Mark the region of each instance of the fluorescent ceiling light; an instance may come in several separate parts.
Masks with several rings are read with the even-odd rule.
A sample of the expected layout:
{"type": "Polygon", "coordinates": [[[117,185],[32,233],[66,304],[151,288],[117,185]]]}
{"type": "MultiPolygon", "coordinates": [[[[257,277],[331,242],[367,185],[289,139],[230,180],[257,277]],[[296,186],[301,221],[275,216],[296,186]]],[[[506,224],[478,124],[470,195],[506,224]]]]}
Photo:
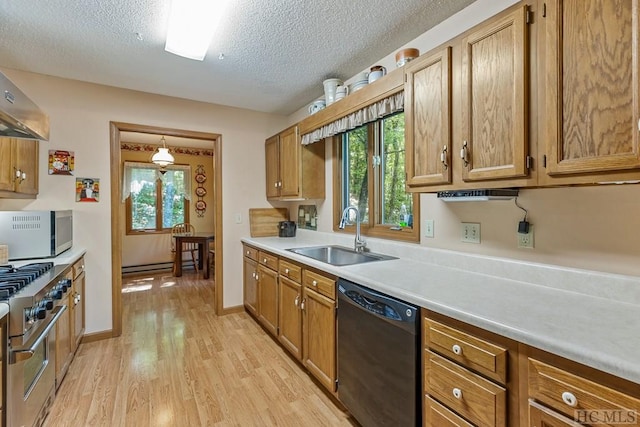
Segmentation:
{"type": "Polygon", "coordinates": [[[172,0],[165,50],[171,53],[191,59],[198,60],[203,60],[207,52],[209,45],[226,7],[227,0],[172,0]]]}

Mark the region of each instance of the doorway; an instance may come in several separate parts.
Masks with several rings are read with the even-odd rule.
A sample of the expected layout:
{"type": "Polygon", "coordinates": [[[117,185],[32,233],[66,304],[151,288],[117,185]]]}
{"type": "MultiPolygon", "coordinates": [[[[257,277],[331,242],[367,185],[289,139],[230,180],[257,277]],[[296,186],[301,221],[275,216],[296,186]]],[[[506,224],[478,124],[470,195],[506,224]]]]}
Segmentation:
{"type": "Polygon", "coordinates": [[[111,217],[111,230],[112,248],[111,252],[112,266],[112,337],[120,336],[122,332],[122,253],[123,246],[122,235],[125,225],[121,213],[122,204],[121,197],[122,179],[121,132],[133,132],[161,136],[169,136],[207,141],[211,141],[213,148],[213,164],[214,220],[215,245],[214,256],[214,276],[215,314],[222,314],[223,310],[223,258],[222,249],[223,245],[222,220],[222,151],[222,142],[219,134],[158,127],[118,122],[110,122],[110,151],[111,217]]]}

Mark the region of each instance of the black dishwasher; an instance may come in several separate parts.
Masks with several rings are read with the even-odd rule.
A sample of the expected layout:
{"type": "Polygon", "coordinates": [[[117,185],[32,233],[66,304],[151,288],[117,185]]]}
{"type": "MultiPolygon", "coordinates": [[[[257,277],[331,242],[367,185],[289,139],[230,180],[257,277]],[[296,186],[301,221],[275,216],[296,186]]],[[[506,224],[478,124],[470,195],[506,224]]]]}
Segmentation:
{"type": "Polygon", "coordinates": [[[363,427],[384,426],[414,426],[421,425],[420,359],[419,346],[420,332],[419,311],[417,307],[346,280],[338,279],[338,398],[363,427]]]}

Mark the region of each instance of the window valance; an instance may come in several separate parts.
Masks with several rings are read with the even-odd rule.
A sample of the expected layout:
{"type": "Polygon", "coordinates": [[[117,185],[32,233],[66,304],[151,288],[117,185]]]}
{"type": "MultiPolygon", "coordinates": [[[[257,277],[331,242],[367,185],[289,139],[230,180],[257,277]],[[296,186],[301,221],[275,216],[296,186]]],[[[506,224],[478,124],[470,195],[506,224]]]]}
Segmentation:
{"type": "Polygon", "coordinates": [[[309,133],[302,135],[302,144],[305,145],[311,144],[321,140],[377,120],[381,118],[403,110],[404,108],[404,93],[402,91],[374,103],[323,126],[309,133]]]}
{"type": "MultiPolygon", "coordinates": [[[[136,169],[144,169],[155,170],[157,175],[157,179],[161,179],[163,175],[161,171],[160,166],[153,163],[124,161],[124,173],[122,191],[122,200],[123,202],[130,196],[133,179],[132,178],[132,171],[136,169]]],[[[161,170],[165,171],[184,171],[184,187],[185,191],[184,198],[187,200],[191,200],[191,165],[168,165],[161,170]]]]}

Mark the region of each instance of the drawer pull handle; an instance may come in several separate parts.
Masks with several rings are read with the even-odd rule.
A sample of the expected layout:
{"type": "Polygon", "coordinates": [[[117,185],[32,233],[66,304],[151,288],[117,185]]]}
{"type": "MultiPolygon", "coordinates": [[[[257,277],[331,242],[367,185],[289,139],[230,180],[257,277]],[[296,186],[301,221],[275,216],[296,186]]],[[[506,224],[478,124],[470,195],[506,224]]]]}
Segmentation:
{"type": "Polygon", "coordinates": [[[457,399],[462,399],[462,390],[458,388],[453,388],[452,392],[453,396],[457,399]]]}
{"type": "Polygon", "coordinates": [[[300,299],[300,295],[297,295],[294,301],[294,304],[297,308],[299,305],[300,299]]]}
{"type": "Polygon", "coordinates": [[[570,392],[563,392],[562,395],[562,399],[564,403],[572,407],[576,407],[578,403],[578,400],[574,394],[570,392]]]}
{"type": "Polygon", "coordinates": [[[317,281],[315,280],[312,281],[312,286],[317,287],[317,281]]]}
{"type": "Polygon", "coordinates": [[[452,350],[454,354],[459,355],[463,354],[462,353],[462,348],[457,344],[456,344],[452,346],[452,350]]]}

